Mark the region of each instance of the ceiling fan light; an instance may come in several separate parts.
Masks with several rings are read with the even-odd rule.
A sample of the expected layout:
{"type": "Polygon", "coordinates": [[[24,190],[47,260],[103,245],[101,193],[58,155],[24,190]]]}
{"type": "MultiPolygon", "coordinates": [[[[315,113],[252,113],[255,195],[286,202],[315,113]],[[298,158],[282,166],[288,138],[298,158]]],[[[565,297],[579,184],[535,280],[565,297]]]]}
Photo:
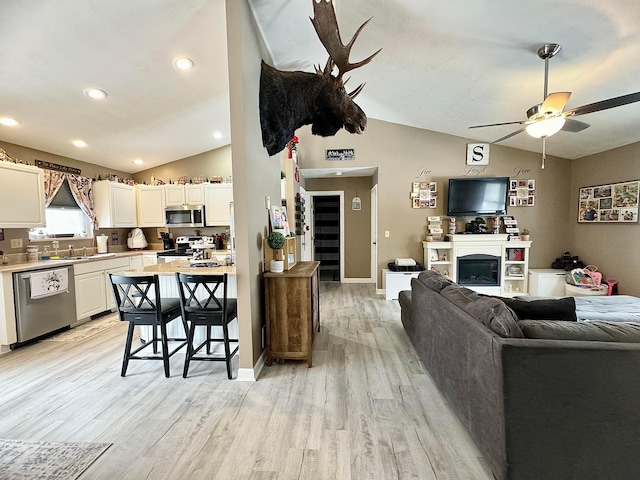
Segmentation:
{"type": "Polygon", "coordinates": [[[563,128],[566,120],[565,117],[559,116],[561,117],[556,117],[538,121],[530,124],[525,127],[527,133],[531,136],[537,138],[545,138],[553,135],[563,128]]]}

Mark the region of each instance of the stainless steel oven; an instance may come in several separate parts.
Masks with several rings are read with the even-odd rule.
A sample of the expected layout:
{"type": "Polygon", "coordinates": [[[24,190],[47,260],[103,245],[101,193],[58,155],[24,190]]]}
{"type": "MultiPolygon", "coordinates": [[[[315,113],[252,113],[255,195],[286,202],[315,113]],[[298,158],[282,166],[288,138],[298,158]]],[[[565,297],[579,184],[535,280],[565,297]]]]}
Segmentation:
{"type": "Polygon", "coordinates": [[[177,206],[169,206],[165,207],[165,223],[167,227],[205,227],[205,220],[204,205],[179,205],[177,206]]]}

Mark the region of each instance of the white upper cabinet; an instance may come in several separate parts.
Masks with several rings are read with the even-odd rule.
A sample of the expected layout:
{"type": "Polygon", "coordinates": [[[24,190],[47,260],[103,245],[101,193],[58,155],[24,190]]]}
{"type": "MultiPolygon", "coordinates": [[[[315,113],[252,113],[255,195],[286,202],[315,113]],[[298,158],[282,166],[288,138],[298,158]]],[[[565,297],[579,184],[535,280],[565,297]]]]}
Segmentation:
{"type": "Polygon", "coordinates": [[[137,226],[136,199],[135,190],[133,186],[104,180],[94,182],[92,187],[93,191],[95,212],[99,228],[128,228],[137,226]]]}
{"type": "Polygon", "coordinates": [[[7,162],[0,162],[0,228],[28,228],[45,226],[44,173],[42,169],[32,166],[7,162]]]}
{"type": "Polygon", "coordinates": [[[225,226],[230,225],[230,203],[233,202],[233,187],[231,183],[225,183],[221,184],[205,184],[205,214],[206,220],[205,224],[208,226],[225,226]]]}
{"type": "Polygon", "coordinates": [[[18,163],[0,162],[0,228],[44,227],[46,221],[44,213],[44,173],[42,169],[28,165],[23,165],[18,163]]]}
{"type": "Polygon", "coordinates": [[[204,205],[205,201],[204,186],[203,184],[192,185],[194,184],[189,184],[184,186],[185,188],[185,196],[186,204],[193,205],[204,205]]]}
{"type": "Polygon", "coordinates": [[[165,223],[164,211],[166,203],[165,198],[165,190],[164,186],[136,185],[137,211],[137,223],[138,227],[163,227],[165,223]]]}
{"type": "Polygon", "coordinates": [[[166,206],[185,205],[204,205],[205,198],[204,191],[204,185],[200,184],[190,184],[184,185],[172,184],[164,185],[166,198],[166,206]]]}
{"type": "Polygon", "coordinates": [[[165,193],[166,205],[169,206],[181,205],[185,204],[185,196],[184,185],[170,184],[164,185],[165,193]]]}

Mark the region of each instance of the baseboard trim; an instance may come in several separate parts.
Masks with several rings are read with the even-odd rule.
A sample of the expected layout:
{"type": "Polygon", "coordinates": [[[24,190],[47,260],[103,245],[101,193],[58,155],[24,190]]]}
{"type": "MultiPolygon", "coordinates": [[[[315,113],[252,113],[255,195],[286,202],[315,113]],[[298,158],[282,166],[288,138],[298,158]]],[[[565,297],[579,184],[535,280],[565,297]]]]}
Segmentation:
{"type": "Polygon", "coordinates": [[[378,289],[377,287],[376,292],[376,294],[382,295],[386,295],[386,289],[378,289]]]}
{"type": "Polygon", "coordinates": [[[262,370],[265,365],[265,359],[266,349],[261,355],[253,368],[239,368],[237,377],[235,381],[255,382],[259,377],[262,370]]]}
{"type": "Polygon", "coordinates": [[[344,278],[341,283],[360,283],[364,284],[371,283],[375,283],[375,281],[370,279],[371,278],[361,278],[353,277],[351,278],[344,278]]]}

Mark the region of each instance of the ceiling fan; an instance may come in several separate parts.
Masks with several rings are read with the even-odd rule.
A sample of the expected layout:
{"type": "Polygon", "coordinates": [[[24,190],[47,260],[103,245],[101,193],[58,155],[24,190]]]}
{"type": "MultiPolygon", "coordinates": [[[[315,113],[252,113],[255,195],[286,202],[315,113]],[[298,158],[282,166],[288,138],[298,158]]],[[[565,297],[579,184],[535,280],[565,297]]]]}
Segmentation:
{"type": "Polygon", "coordinates": [[[543,140],[542,157],[542,167],[544,170],[546,139],[561,130],[574,133],[579,132],[589,127],[591,125],[571,118],[577,116],[617,107],[640,101],[640,92],[633,93],[596,102],[567,110],[564,109],[572,92],[556,92],[548,94],[548,72],[549,60],[555,56],[561,49],[561,45],[552,43],[541,46],[537,52],[538,57],[545,61],[544,94],[543,102],[528,109],[526,113],[527,120],[470,126],[469,128],[479,128],[515,124],[523,125],[523,127],[492,142],[497,143],[525,131],[530,135],[543,140]]]}

